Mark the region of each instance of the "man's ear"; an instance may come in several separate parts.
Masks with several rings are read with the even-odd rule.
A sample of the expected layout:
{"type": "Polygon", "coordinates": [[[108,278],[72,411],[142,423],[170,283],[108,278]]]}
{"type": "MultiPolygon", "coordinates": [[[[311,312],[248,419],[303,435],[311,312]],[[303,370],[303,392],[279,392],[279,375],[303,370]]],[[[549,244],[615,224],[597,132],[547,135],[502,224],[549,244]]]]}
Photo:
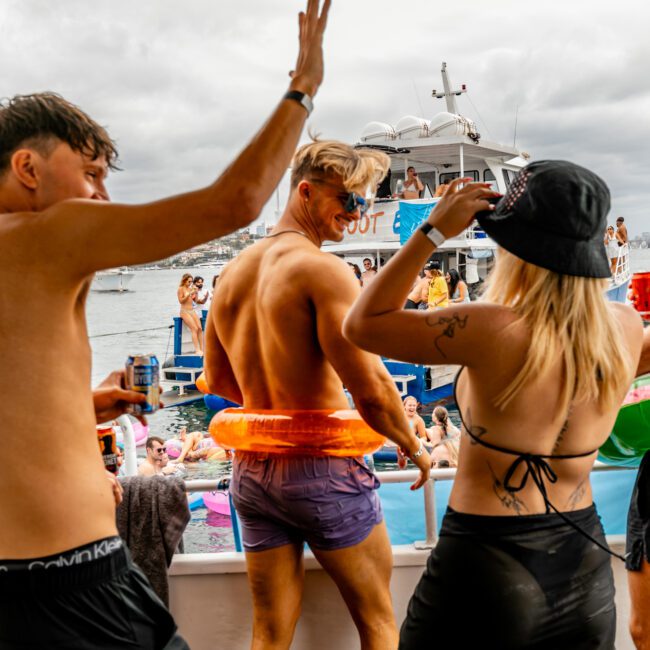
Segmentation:
{"type": "Polygon", "coordinates": [[[38,188],[39,180],[37,154],[33,149],[20,149],[14,152],[11,157],[11,168],[14,175],[18,181],[28,189],[34,190],[38,188]]]}
{"type": "Polygon", "coordinates": [[[310,197],[311,193],[311,189],[309,181],[302,180],[298,185],[297,190],[300,197],[304,200],[308,201],[310,197]]]}

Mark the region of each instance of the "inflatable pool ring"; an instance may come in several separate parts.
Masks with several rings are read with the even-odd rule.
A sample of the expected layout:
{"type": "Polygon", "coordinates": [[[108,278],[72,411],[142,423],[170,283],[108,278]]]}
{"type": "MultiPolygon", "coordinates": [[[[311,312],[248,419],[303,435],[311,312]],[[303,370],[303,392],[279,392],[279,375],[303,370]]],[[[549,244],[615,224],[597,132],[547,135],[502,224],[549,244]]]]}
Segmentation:
{"type": "Polygon", "coordinates": [[[220,396],[216,395],[210,393],[205,378],[204,373],[200,374],[196,381],[196,386],[198,390],[204,394],[204,403],[209,410],[215,411],[219,411],[229,407],[235,407],[239,406],[238,404],[220,396]]]}
{"type": "Polygon", "coordinates": [[[201,373],[196,380],[195,384],[198,391],[199,391],[205,395],[210,393],[209,391],[205,377],[205,373],[201,373]]]}
{"type": "MultiPolygon", "coordinates": [[[[134,433],[136,446],[141,446],[145,444],[149,434],[149,429],[148,425],[143,425],[140,421],[131,419],[131,422],[134,433]]],[[[123,433],[121,427],[114,427],[117,443],[123,446],[123,433]]]]}
{"type": "MultiPolygon", "coordinates": [[[[183,443],[180,439],[174,438],[169,440],[165,441],[165,445],[167,448],[167,452],[170,459],[174,459],[178,458],[182,450],[183,443]]],[[[199,449],[211,448],[217,446],[212,438],[204,438],[199,444],[199,449]]]]}
{"type": "Polygon", "coordinates": [[[203,498],[203,493],[199,492],[188,493],[188,505],[191,512],[201,507],[204,507],[205,505],[203,498]]]}
{"type": "Polygon", "coordinates": [[[204,504],[209,510],[222,515],[230,517],[231,513],[229,496],[227,492],[217,491],[210,491],[202,494],[204,504]]]}
{"type": "Polygon", "coordinates": [[[618,414],[617,418],[610,436],[600,448],[599,459],[606,463],[625,466],[638,466],[642,457],[650,448],[650,374],[640,378],[633,383],[618,414]]]}
{"type": "Polygon", "coordinates": [[[206,406],[209,410],[216,411],[220,411],[226,408],[233,407],[237,407],[237,404],[222,397],[212,394],[204,394],[204,402],[206,406]]]}
{"type": "Polygon", "coordinates": [[[209,430],[216,442],[226,449],[296,455],[306,455],[356,457],[372,453],[384,444],[385,438],[369,427],[355,410],[261,410],[228,408],[215,415],[210,424],[209,430]]]}

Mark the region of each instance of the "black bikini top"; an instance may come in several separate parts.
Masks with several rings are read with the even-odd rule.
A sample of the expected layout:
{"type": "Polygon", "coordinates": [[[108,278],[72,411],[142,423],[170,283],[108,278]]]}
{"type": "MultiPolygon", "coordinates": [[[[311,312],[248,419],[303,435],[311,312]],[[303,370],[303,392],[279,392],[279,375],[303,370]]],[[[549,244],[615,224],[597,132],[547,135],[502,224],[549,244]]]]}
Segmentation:
{"type": "Polygon", "coordinates": [[[576,454],[537,454],[515,450],[499,446],[486,441],[472,432],[465,422],[459,403],[457,393],[457,386],[459,377],[464,367],[461,367],[456,375],[453,385],[453,397],[458,409],[461,422],[463,429],[474,442],[490,449],[516,457],[508,469],[503,480],[503,486],[506,491],[513,494],[522,490],[526,486],[529,476],[535,484],[544,499],[546,515],[552,511],[559,515],[563,520],[604,550],[624,561],[623,557],[613,552],[564,516],[549,500],[544,479],[553,484],[557,482],[558,478],[546,459],[555,459],[560,460],[586,457],[595,453],[598,449],[576,454]],[[526,469],[518,485],[512,484],[512,478],[520,465],[524,465],[526,469]]]}

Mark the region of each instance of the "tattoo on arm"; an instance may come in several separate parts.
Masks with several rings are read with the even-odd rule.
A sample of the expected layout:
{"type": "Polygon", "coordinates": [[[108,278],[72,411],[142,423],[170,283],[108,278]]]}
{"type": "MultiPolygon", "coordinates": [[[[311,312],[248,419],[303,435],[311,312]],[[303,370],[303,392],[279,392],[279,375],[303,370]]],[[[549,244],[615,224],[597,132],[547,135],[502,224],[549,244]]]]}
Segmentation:
{"type": "Polygon", "coordinates": [[[486,461],[487,464],[493,479],[493,490],[495,494],[504,507],[508,509],[513,509],[519,516],[528,510],[524,502],[518,497],[516,493],[510,491],[505,488],[501,480],[497,476],[489,462],[486,461]]]}
{"type": "Polygon", "coordinates": [[[453,338],[456,332],[456,328],[462,329],[467,325],[468,315],[461,318],[455,312],[452,317],[437,317],[434,315],[430,315],[426,317],[425,321],[428,326],[431,327],[443,326],[442,332],[435,338],[434,343],[437,349],[444,358],[448,358],[437,342],[444,337],[453,338]]]}

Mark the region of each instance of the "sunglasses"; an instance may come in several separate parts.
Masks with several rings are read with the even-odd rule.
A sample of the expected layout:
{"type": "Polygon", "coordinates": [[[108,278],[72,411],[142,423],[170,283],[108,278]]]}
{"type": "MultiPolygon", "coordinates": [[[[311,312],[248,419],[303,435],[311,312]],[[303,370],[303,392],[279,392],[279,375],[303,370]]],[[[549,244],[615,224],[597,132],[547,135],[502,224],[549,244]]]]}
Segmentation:
{"type": "Polygon", "coordinates": [[[155,450],[154,449],[155,453],[163,453],[161,454],[167,453],[167,448],[165,447],[161,447],[155,450]]]}
{"type": "MultiPolygon", "coordinates": [[[[369,208],[369,204],[366,199],[354,192],[345,193],[343,192],[338,195],[338,197],[344,207],[344,210],[348,213],[352,213],[358,209],[360,212],[360,216],[364,216],[369,208]]],[[[312,182],[322,184],[337,189],[341,189],[340,186],[335,185],[326,181],[319,179],[312,179],[312,182]]]]}

